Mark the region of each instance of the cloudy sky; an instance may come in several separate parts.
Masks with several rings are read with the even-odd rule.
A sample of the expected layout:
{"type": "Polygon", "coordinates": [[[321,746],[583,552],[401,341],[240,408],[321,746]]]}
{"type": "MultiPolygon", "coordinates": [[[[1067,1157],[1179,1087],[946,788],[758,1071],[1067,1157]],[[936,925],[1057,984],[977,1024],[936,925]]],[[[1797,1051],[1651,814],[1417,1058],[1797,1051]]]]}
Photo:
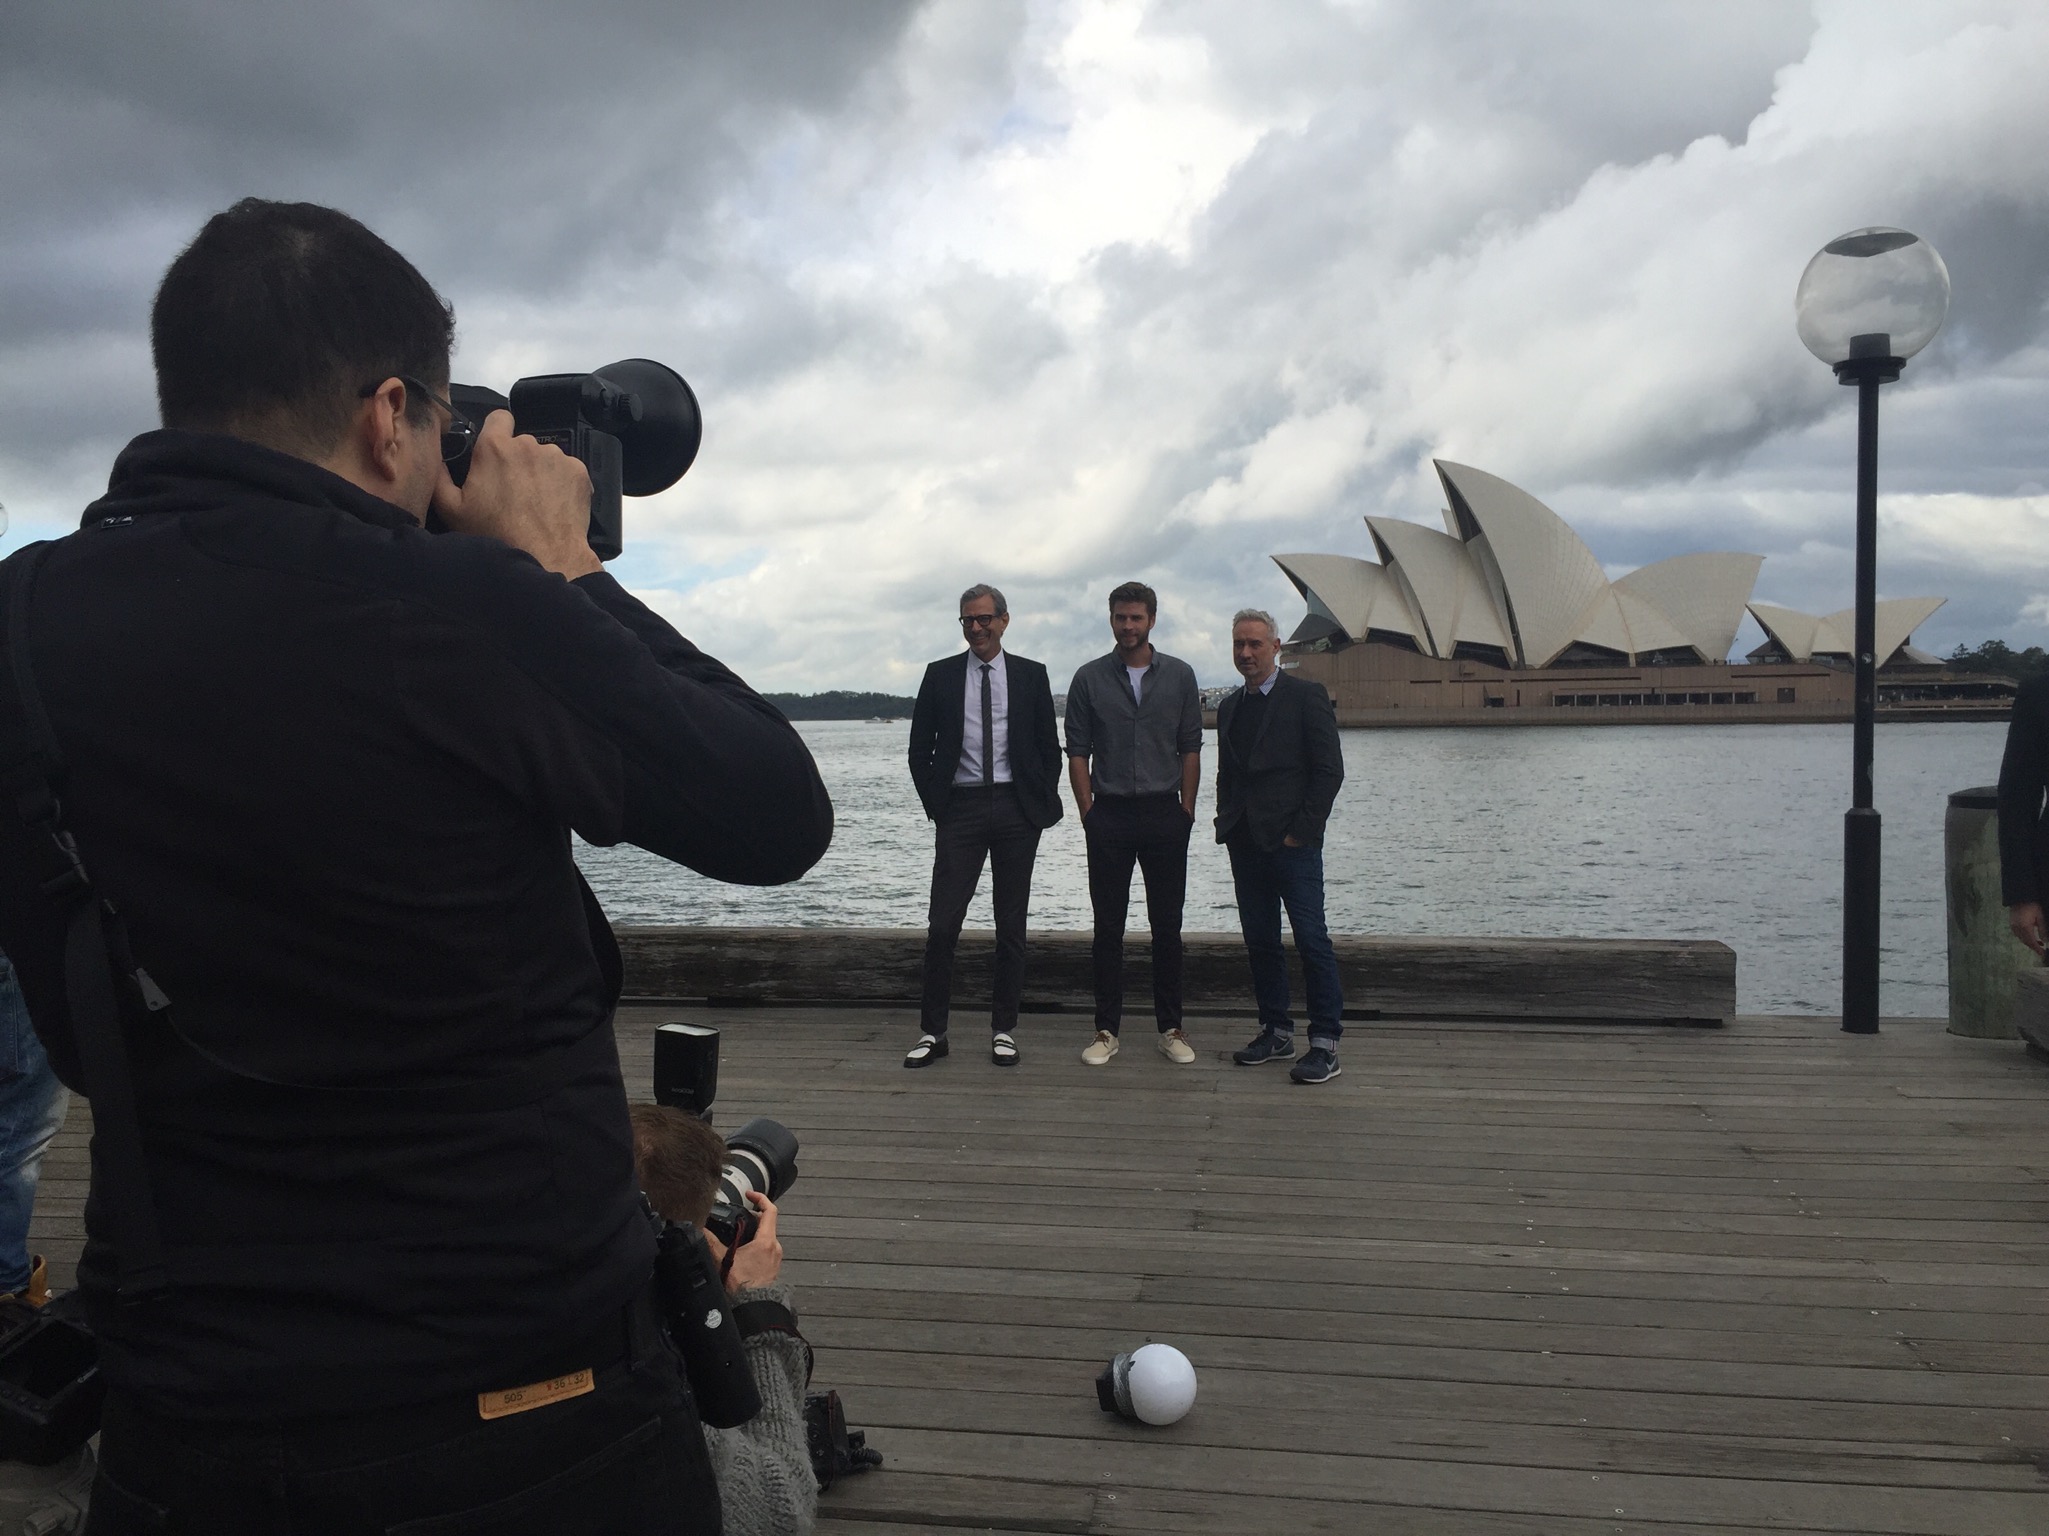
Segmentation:
{"type": "Polygon", "coordinates": [[[1133,576],[1162,591],[1161,644],[1223,681],[1229,612],[1251,602],[1294,624],[1302,605],[1266,555],[1307,549],[1370,556],[1363,513],[1438,522],[1433,455],[1477,465],[1530,489],[1576,526],[1612,574],[1685,550],[1762,552],[1758,598],[1824,612],[1849,604],[1853,398],[1797,342],[1791,296],[1807,256],[1837,233],[1877,222],[1915,229],[1945,254],[1957,294],[1946,331],[1885,396],[1880,594],[1949,597],[1918,643],[2049,643],[2049,90],[2049,7],[2032,0],[1547,0],[591,0],[341,0],[316,8],[222,0],[33,1],[11,11],[0,70],[0,494],[13,520],[0,551],[71,526],[125,439],[154,425],[145,315],[160,270],[208,213],[245,194],[327,201],[357,214],[408,253],[458,308],[457,378],[490,385],[647,354],[690,378],[708,418],[699,465],[669,494],[629,505],[621,579],[764,688],[912,688],[923,662],[958,646],[952,598],[977,579],[1003,586],[1016,613],[1011,644],[1063,671],[1107,646],[1103,594],[1133,576]]]}

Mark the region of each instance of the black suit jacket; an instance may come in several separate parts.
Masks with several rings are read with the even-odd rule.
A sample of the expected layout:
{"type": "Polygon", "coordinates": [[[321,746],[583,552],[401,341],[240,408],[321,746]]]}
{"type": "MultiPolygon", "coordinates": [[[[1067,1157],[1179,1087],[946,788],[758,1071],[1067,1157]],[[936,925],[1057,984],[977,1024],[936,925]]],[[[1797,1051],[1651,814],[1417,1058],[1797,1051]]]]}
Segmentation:
{"type": "Polygon", "coordinates": [[[2022,684],[2014,701],[1998,787],[1998,823],[2003,899],[2008,906],[2042,901],[2049,867],[2049,820],[2044,819],[2045,791],[2049,791],[2049,678],[2038,678],[2022,684]]]}
{"type": "Polygon", "coordinates": [[[1309,846],[1321,846],[1326,822],[1343,779],[1341,746],[1332,701],[1322,686],[1282,673],[1275,680],[1256,736],[1242,754],[1230,728],[1246,693],[1243,687],[1224,698],[1218,712],[1217,842],[1243,835],[1264,851],[1279,847],[1288,835],[1309,846]]]}
{"type": "MultiPolygon", "coordinates": [[[[1062,760],[1047,668],[1041,663],[1004,652],[1008,689],[1008,752],[1017,799],[1027,819],[1043,830],[1059,822],[1064,814],[1058,788],[1062,760]]],[[[908,753],[911,774],[929,818],[942,820],[963,748],[965,693],[972,652],[965,651],[928,665],[913,710],[908,753]]]]}

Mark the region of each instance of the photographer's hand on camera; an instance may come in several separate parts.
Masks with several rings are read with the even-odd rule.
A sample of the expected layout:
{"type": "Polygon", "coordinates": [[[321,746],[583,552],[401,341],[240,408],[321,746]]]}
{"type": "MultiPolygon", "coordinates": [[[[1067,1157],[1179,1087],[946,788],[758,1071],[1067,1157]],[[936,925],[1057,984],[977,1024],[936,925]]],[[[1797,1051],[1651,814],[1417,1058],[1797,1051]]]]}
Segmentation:
{"type": "Polygon", "coordinates": [[[491,537],[531,555],[547,569],[572,580],[603,570],[588,542],[591,484],[586,466],[556,446],[513,433],[511,413],[494,410],[479,430],[464,485],[457,487],[444,468],[432,504],[453,531],[491,537]]]}
{"type": "Polygon", "coordinates": [[[730,1294],[737,1297],[746,1291],[764,1288],[778,1283],[783,1253],[777,1234],[777,1209],[764,1193],[752,1190],[747,1197],[759,1216],[759,1224],[753,1237],[729,1254],[721,1240],[707,1232],[706,1243],[720,1267],[730,1294]]]}

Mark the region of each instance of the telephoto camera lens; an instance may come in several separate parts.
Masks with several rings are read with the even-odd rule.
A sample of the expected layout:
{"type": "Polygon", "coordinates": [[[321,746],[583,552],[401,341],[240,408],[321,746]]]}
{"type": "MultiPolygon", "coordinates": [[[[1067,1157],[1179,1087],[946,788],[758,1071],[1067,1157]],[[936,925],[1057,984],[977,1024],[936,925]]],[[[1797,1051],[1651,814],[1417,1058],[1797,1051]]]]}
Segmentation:
{"type": "Polygon", "coordinates": [[[728,1157],[705,1228],[729,1248],[739,1247],[752,1238],[759,1219],[747,1198],[749,1191],[760,1191],[772,1201],[779,1200],[796,1179],[799,1144],[794,1132],[774,1120],[759,1116],[747,1122],[727,1140],[728,1157]]]}

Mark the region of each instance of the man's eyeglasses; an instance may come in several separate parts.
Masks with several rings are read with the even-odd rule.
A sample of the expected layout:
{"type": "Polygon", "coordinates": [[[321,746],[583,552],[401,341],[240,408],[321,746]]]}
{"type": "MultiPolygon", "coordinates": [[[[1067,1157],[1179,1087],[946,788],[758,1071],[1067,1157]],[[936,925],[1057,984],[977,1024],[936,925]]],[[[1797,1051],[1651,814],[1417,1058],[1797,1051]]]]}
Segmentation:
{"type": "MultiPolygon", "coordinates": [[[[469,451],[476,438],[479,426],[413,376],[394,375],[406,388],[446,412],[449,418],[441,433],[441,456],[446,463],[456,461],[469,451]]],[[[370,398],[383,386],[380,381],[363,387],[359,392],[359,398],[370,398]]]]}
{"type": "Polygon", "coordinates": [[[988,627],[994,625],[998,619],[1006,616],[995,614],[960,615],[960,622],[963,628],[988,627]]]}

